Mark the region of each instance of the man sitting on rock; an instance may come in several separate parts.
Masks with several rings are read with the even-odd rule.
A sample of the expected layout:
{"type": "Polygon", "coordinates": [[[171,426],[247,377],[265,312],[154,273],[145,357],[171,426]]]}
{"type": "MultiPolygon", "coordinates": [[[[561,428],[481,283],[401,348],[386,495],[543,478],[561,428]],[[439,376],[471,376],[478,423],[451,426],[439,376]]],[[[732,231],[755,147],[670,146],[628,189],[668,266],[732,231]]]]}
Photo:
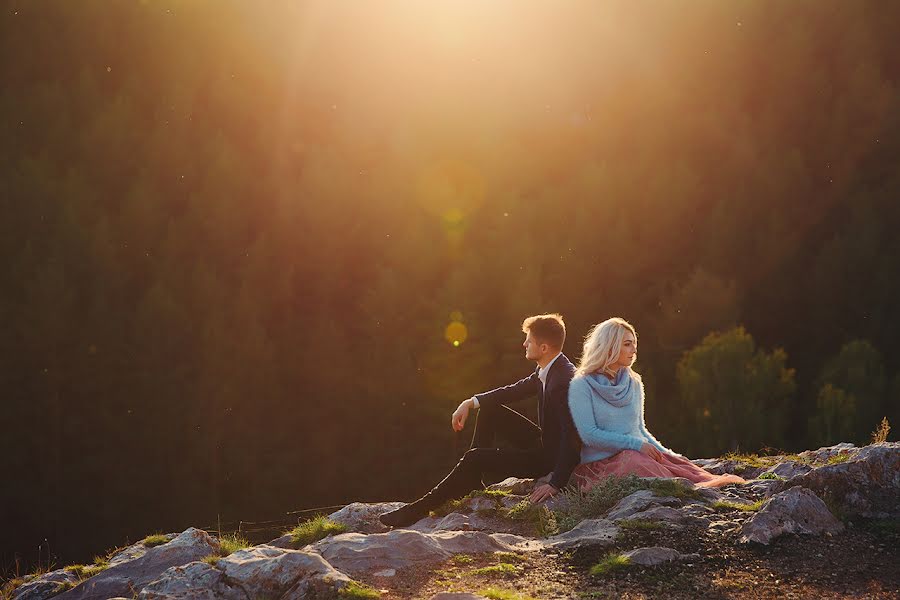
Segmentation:
{"type": "Polygon", "coordinates": [[[580,460],[580,441],[574,427],[568,406],[568,388],[576,368],[562,352],[565,336],[565,326],[562,318],[558,313],[528,317],[523,323],[525,358],[536,362],[537,367],[531,375],[513,384],[476,395],[462,402],[452,415],[451,424],[455,431],[462,431],[471,408],[478,410],[471,447],[447,476],[423,497],[398,509],[381,515],[379,520],[385,525],[399,527],[411,525],[448,500],[463,496],[475,489],[483,488],[482,478],[488,474],[492,476],[540,477],[539,484],[530,496],[531,502],[540,502],[555,495],[566,485],[573,470],[580,460]],[[538,425],[507,405],[530,396],[538,396],[538,425]],[[494,441],[497,433],[509,440],[516,448],[497,448],[494,441]]]}

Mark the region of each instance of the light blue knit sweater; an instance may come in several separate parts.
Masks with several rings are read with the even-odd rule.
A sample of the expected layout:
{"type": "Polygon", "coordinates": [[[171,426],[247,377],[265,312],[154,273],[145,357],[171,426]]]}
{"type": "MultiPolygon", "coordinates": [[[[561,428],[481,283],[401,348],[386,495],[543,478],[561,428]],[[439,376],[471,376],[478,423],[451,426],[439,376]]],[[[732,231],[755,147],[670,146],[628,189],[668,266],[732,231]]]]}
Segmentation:
{"type": "Polygon", "coordinates": [[[682,456],[665,447],[647,430],[644,418],[644,388],[640,376],[629,368],[620,368],[614,382],[599,373],[577,376],[571,381],[568,394],[568,402],[575,426],[582,441],[581,464],[608,458],[621,451],[627,449],[639,451],[644,442],[649,443],[662,452],[682,456]]]}

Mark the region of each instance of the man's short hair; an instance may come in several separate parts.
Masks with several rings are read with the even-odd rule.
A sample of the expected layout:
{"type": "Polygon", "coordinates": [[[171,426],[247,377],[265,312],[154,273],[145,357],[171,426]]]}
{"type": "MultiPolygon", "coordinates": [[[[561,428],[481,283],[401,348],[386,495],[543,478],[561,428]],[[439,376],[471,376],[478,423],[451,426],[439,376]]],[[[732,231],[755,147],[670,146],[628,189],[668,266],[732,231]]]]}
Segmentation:
{"type": "Polygon", "coordinates": [[[555,313],[528,317],[523,322],[522,329],[526,334],[530,332],[535,339],[552,347],[561,350],[563,347],[566,335],[565,326],[561,315],[555,313]]]}

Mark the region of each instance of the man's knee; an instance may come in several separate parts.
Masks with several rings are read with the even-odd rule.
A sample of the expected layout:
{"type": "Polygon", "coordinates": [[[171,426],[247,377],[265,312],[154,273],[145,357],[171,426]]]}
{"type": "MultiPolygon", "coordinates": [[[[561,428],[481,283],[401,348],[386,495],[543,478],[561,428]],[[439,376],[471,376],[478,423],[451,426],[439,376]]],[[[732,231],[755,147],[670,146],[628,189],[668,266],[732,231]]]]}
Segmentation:
{"type": "Polygon", "coordinates": [[[477,447],[469,450],[462,456],[462,461],[468,463],[482,464],[489,458],[497,454],[497,448],[477,447]]]}

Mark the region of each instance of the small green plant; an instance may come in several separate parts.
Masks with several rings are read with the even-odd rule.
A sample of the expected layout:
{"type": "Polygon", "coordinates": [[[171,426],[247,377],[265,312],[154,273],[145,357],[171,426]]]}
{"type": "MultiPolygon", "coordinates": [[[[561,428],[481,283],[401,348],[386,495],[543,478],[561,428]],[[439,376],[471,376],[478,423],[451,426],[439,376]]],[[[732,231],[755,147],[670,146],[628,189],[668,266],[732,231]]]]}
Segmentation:
{"type": "Polygon", "coordinates": [[[434,517],[442,517],[454,512],[461,512],[464,508],[464,503],[465,498],[460,499],[452,499],[447,501],[437,508],[429,512],[429,516],[434,517]]]}
{"type": "Polygon", "coordinates": [[[478,594],[492,600],[535,600],[533,597],[525,595],[512,591],[494,587],[489,587],[479,591],[478,594]]]}
{"type": "Polygon", "coordinates": [[[250,547],[250,542],[242,536],[236,533],[232,533],[221,536],[220,543],[220,550],[219,555],[225,557],[239,550],[250,547]]]}
{"type": "Polygon", "coordinates": [[[335,535],[347,532],[349,529],[346,525],[335,522],[329,519],[325,516],[317,516],[298,525],[287,533],[292,536],[291,543],[295,548],[299,548],[322,539],[330,535],[335,535]]]}
{"type": "MultiPolygon", "coordinates": [[[[811,464],[812,460],[795,454],[790,454],[766,455],[762,456],[755,454],[728,453],[723,456],[722,459],[738,462],[740,466],[744,466],[745,471],[747,467],[764,468],[771,468],[783,462],[797,462],[805,464],[811,464]]],[[[738,468],[735,468],[736,473],[738,468]]]]}
{"type": "Polygon", "coordinates": [[[663,529],[664,525],[657,521],[642,519],[622,519],[617,522],[617,524],[620,528],[626,530],[656,530],[663,529]]]}
{"type": "Polygon", "coordinates": [[[785,478],[778,475],[772,472],[766,472],[759,475],[756,479],[765,480],[785,480],[785,478]]]}
{"type": "Polygon", "coordinates": [[[497,500],[509,495],[511,493],[507,490],[494,490],[485,489],[481,490],[476,490],[470,493],[468,497],[485,497],[497,500]]]}
{"type": "Polygon", "coordinates": [[[354,581],[351,581],[339,590],[338,595],[340,598],[361,599],[375,599],[380,598],[381,593],[367,585],[358,583],[354,581]]]}
{"type": "Polygon", "coordinates": [[[474,569],[467,574],[477,576],[491,575],[514,576],[520,572],[520,568],[506,562],[474,569]]]}
{"type": "Polygon", "coordinates": [[[206,556],[201,560],[210,565],[215,567],[222,558],[219,554],[214,553],[206,556]]]}
{"type": "MultiPolygon", "coordinates": [[[[509,492],[504,490],[494,490],[482,489],[480,490],[475,490],[463,497],[458,499],[452,499],[445,502],[437,508],[429,512],[429,516],[436,517],[442,517],[454,512],[467,512],[467,501],[477,497],[482,497],[497,500],[509,495],[509,492]]],[[[493,512],[489,510],[481,509],[479,513],[493,512]]]]}
{"type": "Polygon", "coordinates": [[[96,556],[94,559],[94,563],[90,565],[84,565],[78,564],[65,567],[65,570],[72,573],[81,580],[89,578],[109,568],[109,561],[107,557],[96,556]]]}
{"type": "Polygon", "coordinates": [[[602,576],[621,569],[625,568],[631,564],[630,559],[622,554],[614,553],[610,553],[604,557],[601,561],[590,568],[590,575],[595,576],[602,576]]]}
{"type": "Polygon", "coordinates": [[[828,465],[831,465],[843,463],[849,460],[853,455],[849,452],[840,452],[829,457],[826,461],[828,465]]]}
{"type": "Polygon", "coordinates": [[[871,444],[877,444],[887,442],[887,437],[890,431],[890,423],[885,415],[877,428],[871,433],[871,444]]]}
{"type": "Polygon", "coordinates": [[[507,563],[514,564],[512,563],[522,562],[527,560],[524,556],[511,552],[498,551],[493,553],[493,557],[499,562],[503,563],[507,563]]]}
{"type": "Polygon", "coordinates": [[[452,556],[451,561],[455,564],[461,565],[464,564],[468,564],[474,562],[474,558],[472,556],[464,554],[456,554],[452,556]]]}
{"type": "Polygon", "coordinates": [[[144,538],[143,543],[145,547],[149,548],[165,544],[169,542],[170,538],[164,534],[160,533],[156,533],[148,536],[144,538]]]}
{"type": "Polygon", "coordinates": [[[721,501],[716,501],[711,504],[711,508],[718,510],[738,510],[748,512],[754,512],[759,510],[764,503],[764,500],[759,500],[752,503],[734,502],[735,501],[719,500],[721,501]]]}
{"type": "Polygon", "coordinates": [[[533,524],[536,529],[536,534],[540,537],[545,537],[555,534],[559,530],[555,513],[549,510],[545,504],[533,503],[526,499],[507,510],[504,514],[510,519],[528,522],[533,524]]]}

